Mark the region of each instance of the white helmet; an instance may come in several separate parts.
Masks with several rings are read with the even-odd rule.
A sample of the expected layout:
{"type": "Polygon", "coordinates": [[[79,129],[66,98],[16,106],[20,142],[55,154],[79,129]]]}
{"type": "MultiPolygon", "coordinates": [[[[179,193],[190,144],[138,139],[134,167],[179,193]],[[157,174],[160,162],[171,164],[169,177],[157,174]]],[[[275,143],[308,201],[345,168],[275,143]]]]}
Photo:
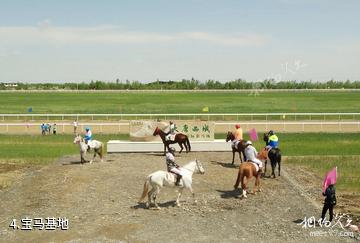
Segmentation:
{"type": "Polygon", "coordinates": [[[252,145],[252,142],[250,140],[246,142],[246,145],[252,145]]]}

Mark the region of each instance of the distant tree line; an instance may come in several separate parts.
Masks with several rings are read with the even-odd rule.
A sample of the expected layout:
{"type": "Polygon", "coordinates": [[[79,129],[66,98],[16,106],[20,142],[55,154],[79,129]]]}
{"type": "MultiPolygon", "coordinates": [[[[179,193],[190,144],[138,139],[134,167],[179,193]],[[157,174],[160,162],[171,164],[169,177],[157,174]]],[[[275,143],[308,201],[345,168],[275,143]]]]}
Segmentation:
{"type": "Polygon", "coordinates": [[[249,82],[241,79],[225,82],[221,82],[214,80],[208,80],[204,82],[195,79],[176,81],[160,81],[158,80],[154,82],[144,83],[137,81],[120,81],[118,78],[115,82],[93,81],[88,83],[84,82],[78,83],[21,83],[23,82],[15,83],[0,83],[0,90],[5,90],[9,89],[16,90],[162,90],[189,90],[222,89],[226,90],[235,89],[360,89],[360,81],[336,81],[332,80],[325,82],[299,81],[276,81],[271,79],[258,82],[249,82]]]}

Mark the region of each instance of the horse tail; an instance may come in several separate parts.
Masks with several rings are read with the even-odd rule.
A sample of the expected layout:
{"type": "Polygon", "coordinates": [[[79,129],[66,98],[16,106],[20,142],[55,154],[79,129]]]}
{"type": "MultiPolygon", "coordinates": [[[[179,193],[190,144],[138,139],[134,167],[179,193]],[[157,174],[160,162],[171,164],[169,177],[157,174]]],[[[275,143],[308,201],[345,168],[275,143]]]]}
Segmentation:
{"type": "Polygon", "coordinates": [[[242,170],[242,166],[240,165],[237,178],[236,182],[234,186],[235,189],[237,189],[243,176],[242,170]]]}
{"type": "Polygon", "coordinates": [[[279,149],[277,154],[278,156],[278,163],[282,162],[281,161],[282,156],[280,151],[279,149]]]}
{"type": "Polygon", "coordinates": [[[99,150],[99,154],[101,159],[103,158],[103,143],[101,143],[99,150]]]}
{"type": "Polygon", "coordinates": [[[148,177],[144,184],[143,188],[143,192],[141,198],[140,197],[139,202],[142,202],[147,195],[149,189],[149,185],[151,177],[148,177]]]}
{"type": "Polygon", "coordinates": [[[241,173],[240,179],[241,181],[241,187],[243,191],[246,190],[246,185],[244,181],[245,179],[245,175],[244,174],[246,173],[241,173]]]}
{"type": "Polygon", "coordinates": [[[189,149],[189,153],[191,150],[191,146],[188,138],[186,135],[186,142],[189,149]]]}

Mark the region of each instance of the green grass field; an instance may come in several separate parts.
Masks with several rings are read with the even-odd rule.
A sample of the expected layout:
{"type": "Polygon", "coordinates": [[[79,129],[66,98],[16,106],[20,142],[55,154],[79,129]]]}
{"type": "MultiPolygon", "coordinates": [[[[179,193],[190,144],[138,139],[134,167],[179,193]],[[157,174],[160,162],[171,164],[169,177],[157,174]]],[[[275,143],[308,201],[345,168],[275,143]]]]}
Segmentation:
{"type": "MultiPolygon", "coordinates": [[[[325,172],[337,165],[340,177],[338,184],[339,188],[356,192],[360,192],[360,149],[360,134],[356,133],[346,134],[311,133],[299,134],[278,134],[281,142],[280,144],[283,156],[289,156],[287,163],[298,165],[306,166],[312,170],[320,176],[324,176],[325,172]]],[[[0,163],[8,163],[34,165],[45,165],[65,155],[73,155],[78,154],[78,146],[72,143],[73,139],[73,135],[41,136],[42,135],[32,136],[28,135],[20,136],[0,135],[0,163]]],[[[128,135],[96,135],[96,139],[105,142],[111,139],[128,139],[128,135]]],[[[265,144],[261,141],[258,141],[254,144],[258,150],[265,144]]],[[[223,134],[216,134],[216,138],[221,139],[225,139],[223,134]]],[[[230,151],[230,142],[229,145],[229,163],[231,158],[230,151]]]]}
{"type": "Polygon", "coordinates": [[[201,113],[203,107],[209,107],[209,113],[258,113],[262,112],[266,113],[277,112],[359,112],[360,108],[360,93],[347,91],[341,92],[260,92],[256,95],[250,92],[233,93],[231,92],[206,93],[202,92],[197,93],[187,92],[163,93],[159,92],[143,93],[69,93],[64,92],[24,93],[0,93],[0,109],[1,113],[10,113],[17,114],[28,113],[28,108],[33,107],[33,113],[102,113],[201,113]]]}
{"type": "MultiPolygon", "coordinates": [[[[44,136],[38,135],[34,136],[26,135],[22,136],[18,135],[0,135],[0,161],[8,161],[34,163],[48,163],[64,155],[78,154],[78,146],[73,144],[73,135],[68,135],[44,136]]],[[[303,156],[336,155],[340,156],[355,155],[360,155],[360,134],[355,133],[345,134],[312,133],[298,134],[285,134],[278,134],[283,156],[303,156]]],[[[105,142],[112,139],[128,139],[128,135],[96,135],[95,139],[105,142]]],[[[265,145],[261,140],[260,140],[254,143],[255,147],[259,149],[265,145]]],[[[216,134],[216,138],[225,140],[225,134],[216,134]]],[[[229,144],[229,153],[230,151],[230,142],[229,144]]]]}

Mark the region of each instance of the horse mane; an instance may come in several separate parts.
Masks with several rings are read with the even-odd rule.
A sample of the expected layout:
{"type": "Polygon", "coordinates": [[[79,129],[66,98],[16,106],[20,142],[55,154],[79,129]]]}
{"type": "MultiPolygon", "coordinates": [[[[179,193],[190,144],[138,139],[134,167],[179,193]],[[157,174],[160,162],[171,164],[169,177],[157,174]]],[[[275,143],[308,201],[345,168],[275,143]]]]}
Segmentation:
{"type": "Polygon", "coordinates": [[[180,166],[187,169],[190,169],[188,168],[191,164],[196,163],[196,160],[193,161],[191,161],[184,165],[185,166],[180,166]]]}

